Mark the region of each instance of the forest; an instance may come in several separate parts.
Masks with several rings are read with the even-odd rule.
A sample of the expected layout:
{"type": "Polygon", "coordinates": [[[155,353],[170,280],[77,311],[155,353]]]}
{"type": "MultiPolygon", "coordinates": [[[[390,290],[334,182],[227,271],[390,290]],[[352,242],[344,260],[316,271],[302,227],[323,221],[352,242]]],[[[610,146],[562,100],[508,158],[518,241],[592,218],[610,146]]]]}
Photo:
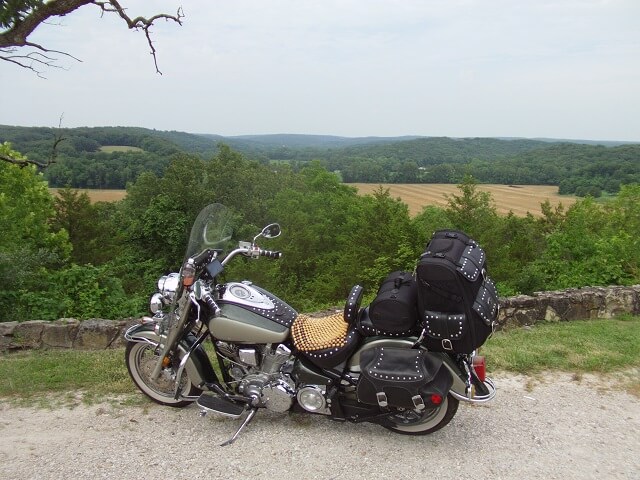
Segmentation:
{"type": "Polygon", "coordinates": [[[375,137],[353,138],[305,135],[268,135],[229,137],[160,131],[131,127],[61,128],[0,126],[0,143],[11,142],[13,148],[35,161],[42,162],[51,158],[54,138],[64,139],[55,150],[55,162],[43,172],[51,187],[58,187],[123,189],[146,171],[163,176],[173,156],[182,152],[207,159],[217,155],[222,144],[261,164],[288,164],[295,173],[315,160],[346,183],[438,183],[459,184],[469,174],[479,183],[491,183],[524,185],[558,185],[561,194],[598,197],[617,193],[621,186],[640,182],[640,144],[607,142],[598,144],[520,139],[412,137],[375,137]]]}
{"type": "MultiPolygon", "coordinates": [[[[192,221],[203,206],[214,201],[229,206],[238,214],[237,240],[249,240],[267,223],[280,222],[283,236],[269,241],[265,248],[284,252],[280,261],[235,259],[224,272],[226,281],[248,279],[270,290],[303,312],[343,303],[352,285],[362,284],[369,299],[373,298],[381,280],[394,269],[412,270],[433,231],[447,227],[466,231],[486,249],[490,277],[496,280],[501,296],[590,285],[627,285],[640,283],[640,184],[622,184],[616,196],[602,203],[589,196],[568,207],[544,205],[542,217],[499,215],[489,194],[478,190],[478,180],[469,173],[462,177],[456,193],[448,197],[446,207],[426,207],[418,216],[410,216],[406,205],[381,188],[371,195],[360,196],[320,160],[307,161],[295,168],[287,162],[258,162],[225,145],[218,145],[214,154],[188,153],[178,150],[167,156],[163,169],[143,168],[127,182],[127,197],[119,202],[91,204],[87,195],[67,188],[54,197],[48,191],[47,170],[0,161],[0,284],[0,321],[69,318],[123,318],[146,313],[148,299],[160,275],[179,269],[192,221]]],[[[8,143],[0,145],[0,157],[22,158],[23,153],[8,143]]],[[[148,145],[145,155],[153,156],[148,145]]],[[[126,137],[116,143],[126,145],[126,137]]]]}

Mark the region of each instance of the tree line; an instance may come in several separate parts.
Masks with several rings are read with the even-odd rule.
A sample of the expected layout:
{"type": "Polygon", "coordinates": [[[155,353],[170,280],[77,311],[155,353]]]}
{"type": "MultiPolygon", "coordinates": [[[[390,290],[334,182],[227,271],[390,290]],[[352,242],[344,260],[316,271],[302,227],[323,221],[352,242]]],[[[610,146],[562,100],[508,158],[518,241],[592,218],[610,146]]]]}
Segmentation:
{"type": "Polygon", "coordinates": [[[337,137],[303,136],[277,136],[223,137],[159,131],[130,127],[112,127],[57,129],[0,126],[0,142],[7,141],[32,160],[43,163],[52,156],[51,145],[56,136],[66,139],[56,145],[56,162],[43,171],[51,187],[100,188],[123,189],[146,170],[162,175],[174,155],[184,152],[206,159],[218,154],[220,141],[260,164],[287,165],[296,173],[313,161],[318,161],[329,171],[336,173],[344,182],[379,183],[461,183],[466,175],[472,175],[479,183],[558,185],[560,193],[597,197],[618,192],[621,186],[640,182],[640,144],[628,144],[606,146],[519,139],[507,140],[484,138],[455,139],[449,138],[413,138],[341,139],[337,137]],[[131,151],[104,151],[104,146],[132,147],[131,151]]]}
{"type": "MultiPolygon", "coordinates": [[[[286,163],[268,164],[253,161],[226,146],[220,146],[217,153],[207,158],[194,154],[178,153],[172,156],[163,172],[143,171],[127,185],[127,197],[120,202],[92,204],[86,194],[64,188],[57,197],[51,196],[45,176],[33,166],[22,167],[0,161],[0,283],[0,302],[3,320],[74,318],[120,318],[144,314],[158,276],[179,269],[192,221],[203,206],[216,201],[234,209],[239,218],[236,240],[249,240],[267,223],[280,222],[284,234],[264,247],[285,252],[280,261],[235,259],[224,273],[226,280],[250,279],[290,302],[296,309],[307,311],[343,303],[351,286],[360,283],[371,300],[382,278],[395,269],[412,270],[433,230],[445,228],[461,229],[477,239],[486,251],[490,275],[496,280],[501,296],[589,285],[640,284],[640,185],[623,185],[615,199],[599,204],[590,196],[567,208],[543,205],[543,217],[498,215],[490,194],[477,190],[477,181],[467,174],[444,208],[430,206],[412,218],[406,205],[381,188],[372,195],[360,196],[318,161],[308,162],[297,171],[286,163]]],[[[0,146],[0,154],[21,157],[9,144],[0,146]]]]}

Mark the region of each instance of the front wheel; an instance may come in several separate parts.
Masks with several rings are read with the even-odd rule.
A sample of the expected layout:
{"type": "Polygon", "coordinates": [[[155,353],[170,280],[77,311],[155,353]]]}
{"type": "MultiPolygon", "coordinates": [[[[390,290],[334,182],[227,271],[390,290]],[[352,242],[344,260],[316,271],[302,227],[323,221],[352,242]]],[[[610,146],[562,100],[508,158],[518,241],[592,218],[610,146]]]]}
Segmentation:
{"type": "MultiPolygon", "coordinates": [[[[174,399],[176,376],[180,361],[179,357],[171,358],[156,380],[151,379],[151,375],[160,358],[157,345],[145,342],[128,342],[125,352],[125,361],[130,375],[135,385],[148,397],[155,402],[165,406],[182,407],[191,404],[193,400],[174,399]]],[[[180,383],[180,397],[197,396],[202,391],[193,385],[186,370],[184,370],[180,383]]]]}
{"type": "Polygon", "coordinates": [[[432,433],[444,427],[449,423],[456,413],[460,402],[449,394],[439,406],[431,409],[427,409],[421,412],[414,410],[407,410],[396,414],[386,418],[382,424],[385,428],[401,434],[412,435],[424,435],[432,433]]]}

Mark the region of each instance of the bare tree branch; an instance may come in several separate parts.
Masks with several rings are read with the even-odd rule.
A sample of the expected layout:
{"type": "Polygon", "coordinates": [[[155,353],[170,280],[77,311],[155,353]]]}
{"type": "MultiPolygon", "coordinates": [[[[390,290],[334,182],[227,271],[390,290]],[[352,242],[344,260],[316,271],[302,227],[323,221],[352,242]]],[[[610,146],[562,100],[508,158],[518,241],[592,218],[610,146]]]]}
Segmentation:
{"type": "Polygon", "coordinates": [[[43,76],[39,67],[57,67],[55,55],[62,55],[80,61],[68,53],[50,49],[38,44],[28,41],[28,38],[38,26],[55,17],[61,17],[71,13],[81,7],[91,4],[100,8],[103,14],[108,13],[114,13],[124,20],[128,28],[134,30],[143,30],[153,58],[156,72],[162,74],[158,67],[156,51],[151,38],[150,28],[159,20],[172,21],[181,25],[184,14],[180,6],[175,15],[160,13],[147,18],[142,16],[131,18],[118,0],[51,0],[43,1],[26,6],[24,11],[17,13],[3,26],[4,30],[0,32],[0,59],[34,71],[39,76],[43,76]],[[18,53],[18,49],[29,48],[35,50],[28,53],[22,54],[18,53]]]}

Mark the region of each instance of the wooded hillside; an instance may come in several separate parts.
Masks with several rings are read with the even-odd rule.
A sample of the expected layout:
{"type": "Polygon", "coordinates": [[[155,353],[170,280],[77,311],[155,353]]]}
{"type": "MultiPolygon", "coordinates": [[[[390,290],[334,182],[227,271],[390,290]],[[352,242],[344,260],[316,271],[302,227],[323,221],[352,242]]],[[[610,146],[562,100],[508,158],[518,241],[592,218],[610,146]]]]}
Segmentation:
{"type": "Polygon", "coordinates": [[[318,159],[327,170],[338,173],[343,181],[350,183],[460,183],[465,175],[472,175],[479,183],[542,185],[558,185],[562,194],[601,196],[603,192],[616,193],[622,185],[640,182],[640,144],[600,145],[520,139],[405,137],[395,138],[351,138],[310,135],[267,135],[228,137],[151,130],[131,127],[109,127],[60,129],[29,127],[0,126],[0,143],[7,141],[18,151],[35,161],[44,161],[50,157],[55,137],[66,139],[56,147],[56,163],[45,170],[45,176],[52,187],[99,188],[124,188],[146,170],[162,175],[173,156],[183,152],[209,159],[218,153],[221,142],[259,163],[287,163],[297,172],[311,161],[318,159]],[[136,147],[131,150],[104,147],[136,147]]]}

